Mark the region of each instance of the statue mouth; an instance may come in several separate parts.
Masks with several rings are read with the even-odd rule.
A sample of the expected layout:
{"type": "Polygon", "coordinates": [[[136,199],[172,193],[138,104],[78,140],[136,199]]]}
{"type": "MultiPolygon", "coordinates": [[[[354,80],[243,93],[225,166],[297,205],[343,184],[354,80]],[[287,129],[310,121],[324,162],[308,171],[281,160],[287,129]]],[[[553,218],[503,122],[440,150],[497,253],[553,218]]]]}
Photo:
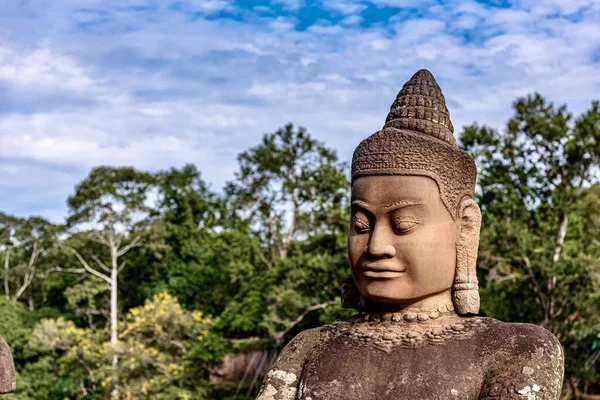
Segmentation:
{"type": "Polygon", "coordinates": [[[401,267],[395,267],[387,265],[384,263],[366,263],[362,265],[363,276],[367,277],[385,279],[396,278],[402,276],[405,272],[405,268],[401,267]]]}

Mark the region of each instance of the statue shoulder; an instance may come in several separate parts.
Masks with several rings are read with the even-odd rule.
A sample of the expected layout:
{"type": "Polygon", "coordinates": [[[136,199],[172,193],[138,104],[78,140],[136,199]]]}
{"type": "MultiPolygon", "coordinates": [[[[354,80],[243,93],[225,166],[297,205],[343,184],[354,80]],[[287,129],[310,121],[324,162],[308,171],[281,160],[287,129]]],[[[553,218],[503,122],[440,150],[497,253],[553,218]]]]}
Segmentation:
{"type": "Polygon", "coordinates": [[[541,400],[554,400],[559,398],[563,382],[564,366],[564,354],[559,341],[551,332],[537,325],[521,323],[507,323],[489,318],[483,318],[486,326],[486,349],[485,353],[486,384],[484,388],[484,395],[481,399],[506,399],[516,396],[541,400]]]}
{"type": "Polygon", "coordinates": [[[323,331],[325,327],[320,327],[303,331],[294,337],[284,348],[279,355],[274,365],[267,374],[257,400],[292,400],[296,398],[300,377],[306,360],[312,350],[319,342],[322,338],[323,331]]]}
{"type": "Polygon", "coordinates": [[[9,393],[14,391],[16,387],[15,372],[13,360],[10,348],[4,339],[0,335],[0,393],[9,393]]]}
{"type": "Polygon", "coordinates": [[[326,326],[306,330],[295,336],[283,349],[277,359],[275,366],[286,367],[286,369],[293,368],[298,364],[303,363],[310,352],[321,339],[323,330],[327,327],[326,326]]]}

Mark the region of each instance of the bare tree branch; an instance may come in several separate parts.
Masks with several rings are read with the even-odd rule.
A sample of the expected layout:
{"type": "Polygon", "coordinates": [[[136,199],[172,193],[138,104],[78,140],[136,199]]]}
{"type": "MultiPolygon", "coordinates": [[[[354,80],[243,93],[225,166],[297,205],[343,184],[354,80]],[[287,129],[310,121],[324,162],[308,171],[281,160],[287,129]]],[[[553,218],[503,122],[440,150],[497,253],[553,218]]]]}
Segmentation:
{"type": "Polygon", "coordinates": [[[117,274],[118,274],[123,270],[127,263],[127,260],[123,260],[123,261],[119,267],[118,266],[117,274]]]}
{"type": "MultiPolygon", "coordinates": [[[[120,247],[122,240],[122,239],[121,235],[119,235],[115,238],[117,239],[113,241],[114,247],[118,249],[120,247]]],[[[114,238],[114,235],[113,236],[114,238]]]]}
{"type": "Polygon", "coordinates": [[[95,231],[90,235],[90,239],[95,242],[101,244],[108,246],[110,244],[109,243],[106,237],[105,237],[100,233],[95,231]]]}
{"type": "Polygon", "coordinates": [[[112,270],[106,266],[96,255],[92,255],[91,258],[95,260],[98,265],[106,271],[109,272],[112,270]]]}
{"type": "Polygon", "coordinates": [[[48,270],[49,273],[56,272],[64,272],[72,274],[85,274],[86,272],[85,268],[64,268],[56,266],[57,267],[52,268],[48,270]]]}
{"type": "Polygon", "coordinates": [[[69,246],[65,245],[61,243],[59,246],[66,249],[75,255],[87,272],[88,272],[104,280],[108,283],[111,284],[111,278],[96,270],[90,267],[89,265],[81,255],[73,248],[69,246]]]}
{"type": "Polygon", "coordinates": [[[22,285],[19,280],[19,288],[16,293],[14,299],[18,300],[29,286],[32,282],[36,271],[35,264],[40,253],[41,253],[41,249],[38,248],[38,243],[34,241],[33,245],[31,255],[28,262],[27,272],[24,277],[22,285]]]}
{"type": "Polygon", "coordinates": [[[298,206],[295,199],[293,201],[293,212],[291,221],[288,230],[286,237],[285,243],[283,247],[281,256],[284,258],[287,256],[287,251],[288,247],[291,242],[292,241],[295,230],[296,221],[298,217],[298,206]]]}
{"type": "Polygon", "coordinates": [[[591,395],[583,393],[577,388],[577,385],[574,377],[572,376],[570,377],[569,377],[568,381],[574,393],[575,399],[578,400],[600,400],[600,395],[591,395]]]}
{"type": "Polygon", "coordinates": [[[108,321],[110,317],[110,316],[108,312],[104,310],[95,309],[89,308],[80,308],[76,310],[75,309],[75,313],[79,315],[100,315],[104,316],[108,321]]]}
{"type": "Polygon", "coordinates": [[[78,269],[74,268],[64,268],[57,266],[56,266],[53,268],[48,270],[49,273],[54,272],[59,272],[72,273],[83,274],[87,271],[83,268],[78,269]]]}
{"type": "MultiPolygon", "coordinates": [[[[138,243],[141,239],[141,236],[138,235],[127,245],[117,251],[117,257],[119,257],[123,255],[128,252],[131,248],[135,247],[139,247],[138,243]]],[[[116,245],[118,247],[120,243],[116,245]]]]}
{"type": "Polygon", "coordinates": [[[183,353],[186,353],[187,351],[186,347],[179,341],[175,340],[171,340],[170,343],[176,346],[181,349],[183,353]]]}
{"type": "Polygon", "coordinates": [[[20,286],[15,295],[15,300],[18,300],[25,291],[28,288],[32,281],[35,274],[35,267],[31,267],[29,271],[26,274],[24,278],[23,284],[20,286]]]}
{"type": "Polygon", "coordinates": [[[273,264],[266,258],[262,252],[262,250],[258,244],[255,240],[251,240],[252,244],[259,256],[259,257],[267,267],[270,271],[273,267],[273,264]]]}
{"type": "Polygon", "coordinates": [[[267,222],[268,222],[269,230],[273,242],[272,253],[272,257],[274,263],[279,255],[281,258],[281,243],[278,230],[277,232],[276,222],[273,218],[269,218],[267,222]]]}
{"type": "Polygon", "coordinates": [[[275,339],[277,344],[281,344],[281,342],[286,334],[292,329],[299,323],[300,323],[307,314],[313,311],[324,308],[337,303],[337,301],[334,300],[314,305],[309,307],[301,314],[294,320],[286,323],[280,320],[278,320],[282,322],[277,322],[285,326],[284,330],[279,332],[275,335],[275,339]]]}
{"type": "Polygon", "coordinates": [[[534,291],[535,291],[536,295],[536,301],[543,311],[544,315],[546,315],[546,303],[543,292],[539,283],[536,278],[534,273],[528,256],[524,256],[523,259],[525,265],[527,269],[530,273],[534,291]]]}
{"type": "Polygon", "coordinates": [[[568,221],[568,217],[566,213],[565,213],[562,218],[560,226],[557,234],[555,250],[552,261],[555,263],[559,260],[562,250],[564,244],[564,240],[567,232],[568,221]]]}
{"type": "Polygon", "coordinates": [[[34,242],[33,245],[32,252],[29,261],[28,266],[31,267],[33,266],[36,260],[39,253],[37,249],[37,242],[34,242]]]}
{"type": "Polygon", "coordinates": [[[5,271],[4,282],[5,294],[8,301],[10,298],[10,290],[8,280],[9,263],[10,251],[10,247],[7,247],[6,251],[5,252],[5,266],[4,264],[5,271]]]}

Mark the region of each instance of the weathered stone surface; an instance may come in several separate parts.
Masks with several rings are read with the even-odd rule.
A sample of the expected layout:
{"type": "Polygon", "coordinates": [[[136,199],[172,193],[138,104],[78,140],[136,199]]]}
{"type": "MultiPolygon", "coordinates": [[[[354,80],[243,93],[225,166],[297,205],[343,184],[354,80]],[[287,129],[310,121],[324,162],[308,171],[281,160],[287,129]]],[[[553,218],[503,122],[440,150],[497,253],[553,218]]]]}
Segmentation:
{"type": "MultiPolygon", "coordinates": [[[[509,324],[488,318],[451,316],[445,320],[439,340],[423,333],[430,328],[419,326],[420,333],[409,331],[409,337],[417,337],[416,342],[404,338],[396,344],[388,345],[383,343],[384,335],[401,335],[406,326],[397,327],[391,324],[370,327],[377,335],[367,343],[345,338],[347,331],[343,333],[334,325],[323,328],[327,333],[308,355],[300,385],[303,389],[299,399],[321,399],[326,400],[361,399],[509,399],[513,398],[558,399],[562,381],[562,351],[558,342],[549,332],[535,325],[521,324],[509,324]],[[525,388],[529,388],[528,397],[520,397],[525,388]],[[456,330],[456,319],[461,321],[462,329],[456,330]]],[[[365,329],[364,322],[355,323],[351,320],[345,323],[357,330],[365,329]]]]}
{"type": "Polygon", "coordinates": [[[454,316],[446,318],[441,326],[417,327],[416,325],[366,322],[356,317],[346,321],[303,333],[293,340],[283,351],[277,363],[267,378],[259,399],[264,400],[297,399],[327,400],[461,399],[523,399],[554,400],[559,398],[563,371],[563,355],[559,342],[549,332],[535,325],[505,323],[489,318],[454,316]],[[459,332],[454,329],[458,319],[463,327],[459,332]],[[368,330],[372,335],[366,340],[362,339],[368,330]]]}
{"type": "Polygon", "coordinates": [[[4,340],[0,335],[0,393],[9,393],[15,391],[16,387],[15,371],[14,366],[12,355],[10,349],[4,340]]]}
{"type": "Polygon", "coordinates": [[[311,352],[321,340],[321,329],[313,329],[302,332],[287,344],[277,359],[274,365],[265,378],[261,391],[257,399],[264,400],[293,400],[299,398],[298,389],[300,377],[302,374],[304,366],[311,352]]]}

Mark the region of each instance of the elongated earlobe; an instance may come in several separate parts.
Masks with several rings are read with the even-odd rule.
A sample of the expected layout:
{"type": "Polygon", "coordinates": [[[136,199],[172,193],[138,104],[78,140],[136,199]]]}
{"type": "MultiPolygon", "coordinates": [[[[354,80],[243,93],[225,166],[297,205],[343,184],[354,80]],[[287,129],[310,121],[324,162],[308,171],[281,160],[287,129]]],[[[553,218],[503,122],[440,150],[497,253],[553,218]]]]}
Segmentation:
{"type": "Polygon", "coordinates": [[[457,313],[462,315],[479,313],[480,301],[476,271],[476,265],[481,223],[481,213],[479,207],[472,198],[464,198],[460,203],[458,209],[459,214],[460,232],[456,247],[457,252],[456,269],[453,287],[453,302],[457,313]]]}
{"type": "Polygon", "coordinates": [[[360,311],[366,310],[365,300],[360,293],[351,274],[345,281],[343,285],[342,290],[341,298],[342,308],[353,309],[360,311]]]}

